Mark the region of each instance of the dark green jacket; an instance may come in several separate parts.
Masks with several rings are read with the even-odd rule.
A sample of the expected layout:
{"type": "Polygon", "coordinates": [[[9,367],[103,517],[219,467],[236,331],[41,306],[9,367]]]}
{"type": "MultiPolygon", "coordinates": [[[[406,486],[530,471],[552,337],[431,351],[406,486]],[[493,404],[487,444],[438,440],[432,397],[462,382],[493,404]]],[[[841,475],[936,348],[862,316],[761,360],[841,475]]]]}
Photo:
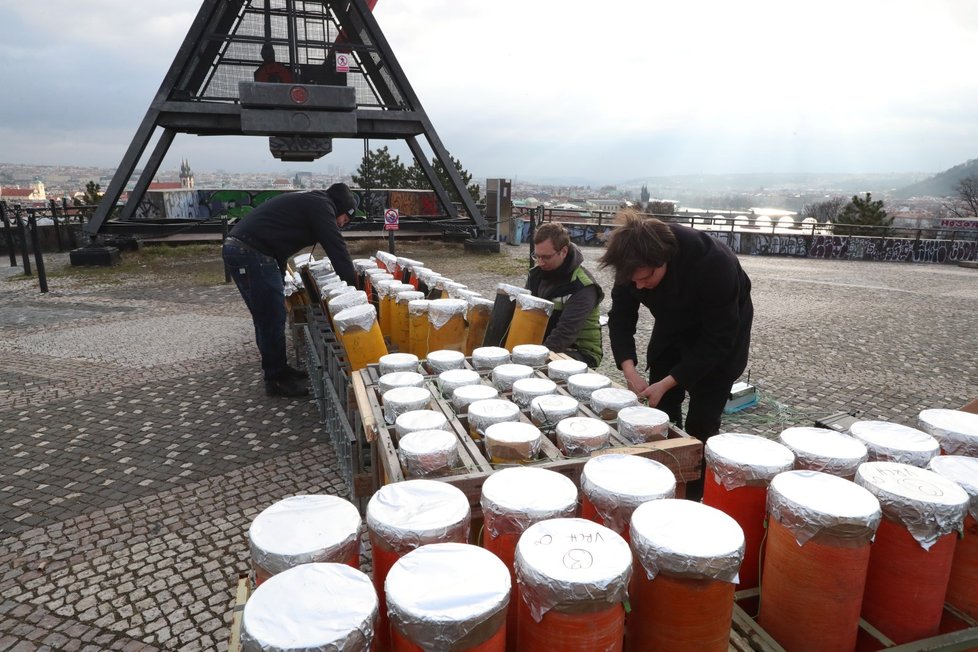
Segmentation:
{"type": "Polygon", "coordinates": [[[603,354],[599,316],[599,306],[605,294],[589,271],[583,267],[583,255],[575,245],[571,243],[569,253],[561,267],[553,272],[545,273],[537,266],[530,270],[526,286],[533,295],[554,302],[554,311],[549,321],[543,345],[556,352],[565,352],[574,349],[585,353],[595,360],[595,365],[600,364],[603,354]]]}

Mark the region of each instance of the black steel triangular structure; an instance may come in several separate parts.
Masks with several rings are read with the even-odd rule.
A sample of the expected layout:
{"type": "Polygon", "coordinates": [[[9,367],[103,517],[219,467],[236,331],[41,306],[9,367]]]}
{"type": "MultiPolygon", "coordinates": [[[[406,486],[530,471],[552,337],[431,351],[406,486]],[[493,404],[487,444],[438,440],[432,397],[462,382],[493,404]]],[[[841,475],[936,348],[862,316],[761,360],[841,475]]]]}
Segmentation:
{"type": "Polygon", "coordinates": [[[370,10],[377,0],[204,0],[200,9],[86,230],[93,236],[101,232],[151,140],[159,132],[157,142],[119,216],[124,220],[132,216],[178,132],[206,136],[237,135],[268,136],[271,152],[284,160],[313,160],[331,151],[332,138],[404,139],[423,169],[448,216],[458,217],[457,211],[427,158],[418,137],[423,137],[434,155],[448,173],[452,186],[480,235],[488,228],[370,10]]]}

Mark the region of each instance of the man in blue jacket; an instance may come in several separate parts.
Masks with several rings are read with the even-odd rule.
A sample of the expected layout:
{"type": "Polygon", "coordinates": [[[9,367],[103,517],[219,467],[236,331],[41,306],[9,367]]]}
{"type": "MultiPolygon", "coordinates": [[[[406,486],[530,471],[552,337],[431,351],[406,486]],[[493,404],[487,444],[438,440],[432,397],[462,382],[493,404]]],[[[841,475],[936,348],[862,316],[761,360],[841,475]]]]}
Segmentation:
{"type": "MultiPolygon", "coordinates": [[[[750,281],[732,250],[708,234],[682,225],[665,223],[630,211],[622,215],[623,224],[612,231],[600,263],[615,270],[615,278],[608,327],[612,351],[630,389],[646,398],[650,406],[663,410],[678,427],[683,427],[682,405],[688,393],[689,399],[684,430],[704,442],[720,430],[722,412],[733,384],[746,369],[753,316],[750,281]],[[644,305],[655,319],[646,357],[648,378],[640,371],[634,338],[639,310],[644,305]]],[[[702,481],[687,484],[687,497],[698,500],[702,496],[702,481]]]]}
{"type": "Polygon", "coordinates": [[[356,274],[345,242],[340,231],[350,220],[358,204],[357,198],[345,184],[338,183],[325,190],[315,190],[282,194],[264,202],[236,223],[224,243],[223,256],[225,264],[252,316],[257,344],[260,353],[266,393],[271,396],[300,397],[308,394],[304,374],[287,364],[285,328],[287,317],[284,293],[284,273],[287,259],[304,248],[321,244],[336,273],[349,284],[356,284],[356,274]]]}

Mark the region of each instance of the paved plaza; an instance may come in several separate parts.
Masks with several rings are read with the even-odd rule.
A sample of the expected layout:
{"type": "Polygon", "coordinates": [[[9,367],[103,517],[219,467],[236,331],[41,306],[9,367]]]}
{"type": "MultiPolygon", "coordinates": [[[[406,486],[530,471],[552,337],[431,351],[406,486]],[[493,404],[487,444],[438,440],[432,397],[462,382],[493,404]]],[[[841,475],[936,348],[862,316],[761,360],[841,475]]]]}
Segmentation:
{"type": "MultiPolygon", "coordinates": [[[[235,287],[185,274],[109,273],[99,277],[64,274],[65,255],[48,256],[51,293],[40,295],[36,278],[24,278],[18,268],[0,267],[0,650],[226,650],[237,574],[248,570],[247,527],[259,511],[280,498],[301,493],[348,494],[313,401],[265,397],[250,321],[235,287]]],[[[811,425],[820,417],[843,411],[913,425],[921,408],[958,407],[978,395],[978,270],[952,266],[810,260],[797,258],[741,257],[752,282],[756,313],[750,369],[762,399],[757,407],[725,418],[725,430],[774,436],[789,425],[811,425]]],[[[504,246],[501,256],[468,256],[458,247],[407,243],[397,253],[425,260],[428,266],[491,296],[496,282],[523,283],[527,248],[504,246]]],[[[618,377],[606,341],[602,371],[618,377]]],[[[651,317],[640,318],[640,351],[650,330],[651,317]]],[[[213,267],[220,258],[216,245],[202,262],[213,267]]],[[[593,264],[601,250],[588,249],[585,256],[593,264]]]]}

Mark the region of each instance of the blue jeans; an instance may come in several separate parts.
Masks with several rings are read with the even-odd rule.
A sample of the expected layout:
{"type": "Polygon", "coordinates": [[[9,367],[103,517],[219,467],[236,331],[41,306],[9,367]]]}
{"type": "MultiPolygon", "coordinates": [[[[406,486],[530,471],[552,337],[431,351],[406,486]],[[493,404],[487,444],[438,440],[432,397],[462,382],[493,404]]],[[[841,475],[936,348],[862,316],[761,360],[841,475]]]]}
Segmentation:
{"type": "Polygon", "coordinates": [[[222,253],[226,268],[233,279],[252,316],[257,346],[260,352],[263,372],[267,381],[285,376],[287,362],[285,327],[287,316],[285,304],[283,274],[274,258],[256,251],[233,240],[225,241],[222,253]]]}

